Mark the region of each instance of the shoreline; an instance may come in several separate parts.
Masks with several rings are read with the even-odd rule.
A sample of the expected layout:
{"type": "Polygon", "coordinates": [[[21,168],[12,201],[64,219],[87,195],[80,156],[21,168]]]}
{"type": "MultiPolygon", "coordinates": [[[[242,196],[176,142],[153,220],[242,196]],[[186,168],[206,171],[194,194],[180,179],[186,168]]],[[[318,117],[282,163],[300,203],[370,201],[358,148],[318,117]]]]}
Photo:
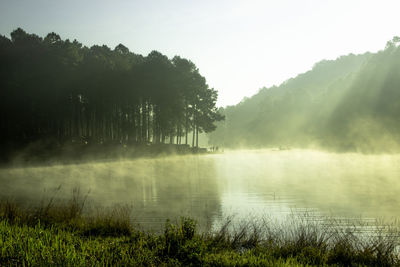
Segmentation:
{"type": "Polygon", "coordinates": [[[72,145],[63,145],[47,147],[43,147],[36,145],[29,145],[24,148],[22,148],[6,152],[0,162],[0,168],[15,167],[23,167],[48,166],[56,164],[64,164],[62,165],[87,163],[93,161],[110,161],[123,159],[154,158],[166,156],[179,155],[212,154],[221,153],[220,151],[211,151],[206,148],[197,147],[191,147],[188,145],[166,144],[135,144],[131,145],[115,144],[109,145],[97,144],[93,145],[81,144],[76,144],[72,145]]]}

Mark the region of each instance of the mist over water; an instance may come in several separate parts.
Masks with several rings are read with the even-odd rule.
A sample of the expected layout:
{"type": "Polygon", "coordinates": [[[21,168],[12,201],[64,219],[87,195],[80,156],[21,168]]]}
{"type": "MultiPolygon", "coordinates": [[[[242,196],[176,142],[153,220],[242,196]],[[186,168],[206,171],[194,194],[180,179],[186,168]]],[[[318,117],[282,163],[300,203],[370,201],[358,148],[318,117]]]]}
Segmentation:
{"type": "Polygon", "coordinates": [[[396,181],[400,175],[400,155],[367,155],[351,153],[339,154],[308,150],[288,150],[284,151],[262,150],[242,150],[227,152],[223,154],[180,156],[171,156],[164,158],[125,160],[108,162],[97,162],[73,165],[63,165],[42,167],[6,168],[0,170],[0,198],[9,198],[30,205],[34,205],[44,199],[52,197],[62,200],[70,199],[73,188],[79,188],[82,195],[88,194],[87,206],[110,207],[117,205],[127,205],[132,211],[132,221],[146,229],[162,229],[167,218],[174,220],[182,216],[189,216],[197,219],[202,228],[209,228],[232,215],[237,219],[262,218],[267,216],[283,222],[288,214],[299,214],[310,213],[316,218],[327,216],[335,218],[374,220],[392,220],[398,217],[400,186],[396,181]]]}

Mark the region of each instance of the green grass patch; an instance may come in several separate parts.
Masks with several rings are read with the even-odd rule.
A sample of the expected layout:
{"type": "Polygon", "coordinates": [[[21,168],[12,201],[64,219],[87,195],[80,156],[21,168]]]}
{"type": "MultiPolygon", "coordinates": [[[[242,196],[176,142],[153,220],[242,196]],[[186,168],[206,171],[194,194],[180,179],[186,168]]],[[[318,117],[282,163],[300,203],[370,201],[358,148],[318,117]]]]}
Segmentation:
{"type": "Polygon", "coordinates": [[[342,231],[332,226],[337,231],[327,231],[316,224],[302,222],[298,220],[289,228],[280,228],[267,223],[259,224],[249,223],[238,226],[232,224],[229,219],[218,231],[203,233],[199,232],[195,221],[189,218],[182,218],[177,224],[167,221],[163,232],[158,234],[134,229],[130,223],[129,208],[120,207],[106,211],[83,214],[84,198],[74,197],[71,201],[57,204],[52,200],[37,207],[24,208],[11,201],[0,202],[0,266],[33,265],[85,266],[97,265],[158,266],[399,266],[398,245],[398,232],[378,230],[369,238],[360,238],[348,229],[342,231]]]}

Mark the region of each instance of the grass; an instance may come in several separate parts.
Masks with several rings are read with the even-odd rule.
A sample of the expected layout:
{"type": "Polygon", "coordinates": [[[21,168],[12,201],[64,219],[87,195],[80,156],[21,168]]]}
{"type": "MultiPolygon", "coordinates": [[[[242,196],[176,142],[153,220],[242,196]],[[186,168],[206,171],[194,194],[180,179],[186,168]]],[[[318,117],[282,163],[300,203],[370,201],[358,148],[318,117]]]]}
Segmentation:
{"type": "Polygon", "coordinates": [[[100,161],[105,161],[119,159],[131,159],[145,157],[161,157],[169,155],[176,155],[199,154],[209,153],[206,148],[193,148],[188,145],[180,144],[161,144],[139,143],[122,144],[118,143],[99,144],[93,143],[86,144],[84,141],[60,144],[54,141],[40,141],[29,144],[26,144],[21,147],[11,147],[3,149],[4,151],[0,155],[0,167],[17,166],[39,166],[57,164],[76,164],[85,162],[100,161]]]}
{"type": "Polygon", "coordinates": [[[23,207],[12,201],[0,201],[0,266],[36,265],[86,266],[91,265],[164,266],[400,266],[398,253],[399,237],[397,229],[388,227],[376,228],[368,239],[357,234],[357,227],[342,229],[334,221],[329,225],[308,222],[296,217],[289,227],[281,227],[266,221],[259,223],[250,222],[240,225],[233,224],[229,219],[216,231],[204,233],[198,232],[196,222],[189,218],[183,218],[177,223],[166,222],[164,232],[158,234],[136,230],[131,226],[129,208],[119,207],[107,211],[83,212],[86,198],[80,196],[79,191],[75,191],[71,201],[56,203],[53,198],[36,207],[23,207]]]}

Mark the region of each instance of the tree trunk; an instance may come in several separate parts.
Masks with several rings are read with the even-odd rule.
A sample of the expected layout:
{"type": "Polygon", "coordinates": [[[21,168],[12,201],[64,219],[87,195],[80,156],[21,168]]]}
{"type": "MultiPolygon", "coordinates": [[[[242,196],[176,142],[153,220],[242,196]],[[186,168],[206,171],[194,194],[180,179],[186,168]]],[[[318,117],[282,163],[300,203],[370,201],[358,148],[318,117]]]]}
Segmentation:
{"type": "Polygon", "coordinates": [[[198,125],[196,128],[196,148],[198,148],[198,134],[199,130],[198,129],[198,125]]]}
{"type": "Polygon", "coordinates": [[[189,116],[187,106],[186,109],[185,124],[185,143],[187,146],[188,142],[188,132],[189,122],[189,118],[188,118],[189,116]]]}

